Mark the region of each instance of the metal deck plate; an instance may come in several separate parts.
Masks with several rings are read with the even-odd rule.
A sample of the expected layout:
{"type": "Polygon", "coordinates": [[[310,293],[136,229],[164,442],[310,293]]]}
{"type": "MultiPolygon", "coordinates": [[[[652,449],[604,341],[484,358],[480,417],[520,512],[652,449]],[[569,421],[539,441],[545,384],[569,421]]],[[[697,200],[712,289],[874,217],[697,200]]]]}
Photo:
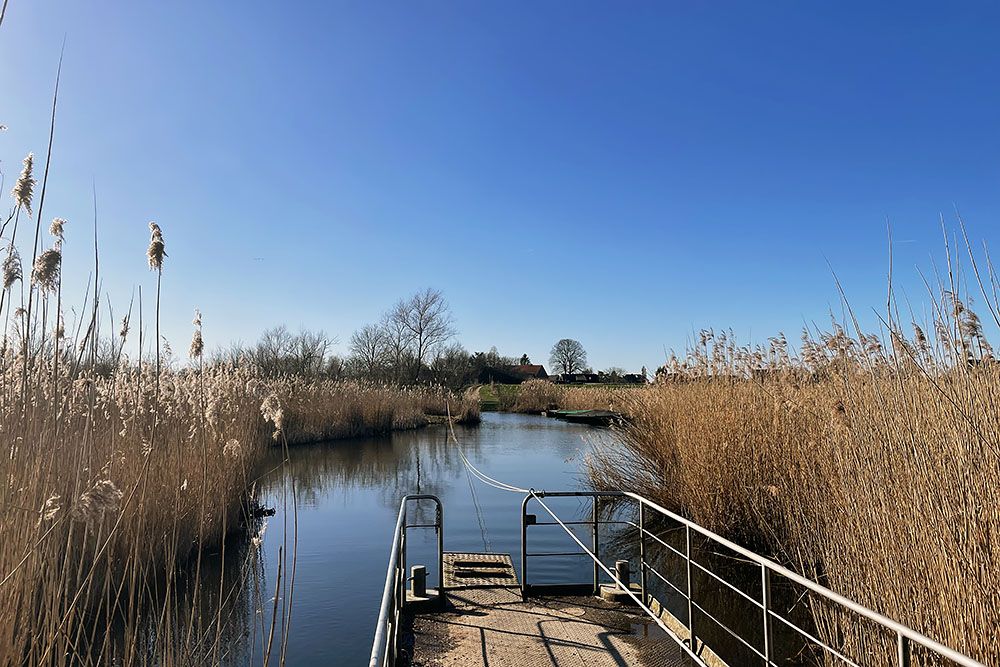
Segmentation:
{"type": "Polygon", "coordinates": [[[692,665],[674,642],[639,610],[589,596],[531,598],[523,602],[516,586],[449,590],[445,609],[435,613],[419,613],[412,616],[407,649],[413,667],[532,667],[536,666],[585,667],[621,667],[625,666],[670,667],[692,665]]]}
{"type": "Polygon", "coordinates": [[[449,552],[443,553],[444,584],[446,589],[497,587],[518,587],[518,581],[510,555],[493,553],[449,552]]]}

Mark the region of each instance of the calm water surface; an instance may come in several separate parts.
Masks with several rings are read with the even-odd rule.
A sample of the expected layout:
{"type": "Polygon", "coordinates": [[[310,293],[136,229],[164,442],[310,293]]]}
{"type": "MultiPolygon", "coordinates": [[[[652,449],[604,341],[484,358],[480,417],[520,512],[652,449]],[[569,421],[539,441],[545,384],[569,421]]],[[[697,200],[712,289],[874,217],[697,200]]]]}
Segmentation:
{"type": "MultiPolygon", "coordinates": [[[[280,552],[296,551],[294,589],[279,593],[279,604],[291,596],[291,621],[287,635],[287,661],[289,665],[366,665],[378,612],[392,535],[401,497],[410,493],[436,493],[444,503],[446,551],[493,551],[517,555],[520,551],[520,495],[491,488],[471,479],[445,427],[434,426],[421,430],[399,433],[387,438],[346,441],[290,448],[290,464],[264,477],[260,493],[263,503],[278,511],[267,523],[260,574],[264,612],[256,612],[257,635],[263,635],[268,627],[280,552]],[[297,515],[297,546],[292,540],[297,515]]],[[[481,426],[455,430],[461,447],[472,463],[492,477],[526,488],[561,490],[584,488],[582,465],[590,448],[613,436],[609,431],[535,416],[484,413],[481,426]]],[[[531,580],[588,581],[588,566],[578,558],[542,558],[531,562],[531,580]]],[[[436,582],[433,530],[410,531],[409,562],[426,564],[434,586],[436,582]]],[[[532,550],[575,551],[560,528],[537,527],[529,536],[532,550]]],[[[589,504],[566,498],[557,508],[569,515],[589,512],[589,504]]],[[[429,505],[426,518],[434,517],[429,505]]]]}

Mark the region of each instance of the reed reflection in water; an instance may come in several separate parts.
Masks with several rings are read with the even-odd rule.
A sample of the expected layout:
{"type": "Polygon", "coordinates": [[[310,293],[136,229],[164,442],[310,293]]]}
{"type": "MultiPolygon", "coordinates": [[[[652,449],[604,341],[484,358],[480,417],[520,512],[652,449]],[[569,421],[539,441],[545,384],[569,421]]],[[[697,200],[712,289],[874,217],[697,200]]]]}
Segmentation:
{"type": "MultiPolygon", "coordinates": [[[[446,549],[520,553],[520,495],[471,484],[461,458],[444,427],[435,426],[385,437],[291,447],[287,465],[280,469],[280,450],[261,469],[273,471],[261,480],[259,492],[263,503],[279,510],[270,520],[262,552],[263,591],[273,591],[278,547],[284,542],[292,544],[293,519],[282,511],[282,489],[294,488],[298,517],[298,536],[292,611],[287,644],[287,662],[294,665],[364,664],[369,652],[381,594],[392,533],[401,497],[410,493],[429,493],[441,496],[445,509],[446,549]]],[[[614,437],[607,431],[534,416],[487,413],[480,427],[456,427],[457,438],[468,459],[488,474],[524,487],[559,489],[586,487],[582,462],[594,439],[614,437]]],[[[409,538],[409,562],[427,564],[434,585],[434,531],[413,530],[409,538]]],[[[587,575],[583,562],[540,559],[532,572],[550,579],[565,581],[587,575]]],[[[565,549],[565,535],[540,530],[530,539],[537,550],[565,549]]],[[[414,523],[433,519],[429,503],[412,516],[414,523]]],[[[562,506],[570,514],[587,509],[575,500],[562,506]]]]}

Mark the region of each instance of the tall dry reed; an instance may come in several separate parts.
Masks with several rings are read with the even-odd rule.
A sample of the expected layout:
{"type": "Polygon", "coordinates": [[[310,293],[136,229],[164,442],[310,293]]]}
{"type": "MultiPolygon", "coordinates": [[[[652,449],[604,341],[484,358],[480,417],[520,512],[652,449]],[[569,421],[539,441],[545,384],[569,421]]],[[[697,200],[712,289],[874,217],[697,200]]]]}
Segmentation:
{"type": "MultiPolygon", "coordinates": [[[[932,300],[933,320],[904,327],[895,309],[878,335],[834,323],[827,333],[806,333],[796,354],[781,334],[764,347],[740,347],[727,335],[707,331],[684,359],[672,359],[653,388],[628,395],[633,423],[623,432],[623,447],[600,451],[591,462],[591,478],[597,486],[634,490],[735,540],[771,553],[838,592],[989,664],[1000,660],[1000,557],[996,548],[1000,518],[1000,370],[977,317],[953,291],[950,281],[932,300]]],[[[896,649],[892,639],[812,601],[813,618],[823,637],[864,664],[875,664],[896,649]]],[[[987,288],[983,297],[992,315],[997,314],[987,288]]]]}
{"type": "Polygon", "coordinates": [[[260,590],[263,529],[254,493],[255,476],[266,449],[289,444],[380,433],[425,425],[429,416],[451,412],[466,421],[478,421],[478,403],[438,388],[402,388],[264,376],[250,368],[205,367],[201,313],[196,313],[188,367],[176,371],[163,362],[160,346],[160,295],[166,251],[161,228],[153,223],[147,257],[157,283],[153,346],[144,337],[141,296],[137,328],[130,306],[114,341],[102,336],[104,304],[98,291],[76,311],[83,314],[73,331],[65,330],[62,299],[62,257],[72,225],[57,217],[49,226],[50,242],[38,239],[29,277],[22,267],[16,243],[20,217],[41,212],[33,210],[34,160],[28,159],[13,191],[14,205],[0,233],[6,246],[0,307],[0,440],[4,447],[0,470],[0,665],[217,664],[233,651],[249,649],[248,660],[261,664],[283,661],[291,603],[295,545],[281,545],[277,578],[282,591],[260,590]],[[139,351],[132,360],[126,350],[137,337],[139,351]],[[260,606],[273,593],[274,608],[260,606]],[[143,343],[154,350],[147,362],[143,343]]]}

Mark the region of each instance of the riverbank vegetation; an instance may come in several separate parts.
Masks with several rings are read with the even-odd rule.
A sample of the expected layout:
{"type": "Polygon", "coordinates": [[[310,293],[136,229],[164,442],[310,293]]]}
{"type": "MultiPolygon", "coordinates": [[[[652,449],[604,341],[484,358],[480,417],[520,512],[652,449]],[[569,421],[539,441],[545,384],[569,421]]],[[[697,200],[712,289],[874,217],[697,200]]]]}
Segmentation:
{"type": "Polygon", "coordinates": [[[34,156],[28,154],[14,186],[11,213],[0,220],[2,287],[0,294],[0,438],[4,445],[0,474],[0,664],[219,664],[236,645],[249,651],[248,662],[283,662],[294,580],[294,530],[285,530],[273,590],[265,591],[259,555],[267,511],[255,499],[255,478],[267,451],[290,445],[414,428],[449,415],[465,424],[479,419],[478,397],[429,384],[402,386],[384,382],[335,380],[320,336],[271,336],[285,347],[257,348],[261,354],[206,358],[201,314],[196,312],[187,363],[178,364],[160,333],[160,287],[168,260],[164,230],[152,222],[146,257],[155,282],[155,296],[144,303],[141,289],[118,321],[100,287],[99,228],[93,223],[92,273],[84,302],[73,308],[64,301],[63,256],[77,226],[59,217],[44,225],[48,163],[38,179],[34,156]],[[227,553],[238,555],[236,569],[225,567],[227,553]]]}
{"type": "MultiPolygon", "coordinates": [[[[662,370],[654,387],[627,395],[632,423],[623,433],[623,448],[602,450],[591,463],[591,477],[599,487],[632,489],[737,541],[771,553],[838,592],[989,664],[1000,658],[1000,638],[992,629],[1000,626],[1000,580],[994,574],[1000,565],[995,544],[1000,525],[1000,420],[1000,369],[968,296],[958,297],[958,279],[949,277],[941,290],[931,296],[933,316],[927,322],[899,316],[895,302],[879,333],[863,332],[849,313],[849,326],[833,323],[827,332],[804,331],[798,352],[779,334],[765,347],[738,346],[730,333],[703,332],[699,343],[682,359],[673,358],[662,370]]],[[[873,654],[895,655],[892,640],[814,603],[813,616],[823,637],[862,663],[873,654]]],[[[999,324],[992,269],[981,293],[991,321],[999,324]]]]}
{"type": "Polygon", "coordinates": [[[626,385],[569,386],[556,384],[545,380],[528,380],[519,385],[504,386],[497,394],[503,397],[500,402],[501,410],[530,414],[537,414],[550,409],[585,410],[608,410],[625,414],[633,403],[630,397],[643,389],[626,385]]]}

